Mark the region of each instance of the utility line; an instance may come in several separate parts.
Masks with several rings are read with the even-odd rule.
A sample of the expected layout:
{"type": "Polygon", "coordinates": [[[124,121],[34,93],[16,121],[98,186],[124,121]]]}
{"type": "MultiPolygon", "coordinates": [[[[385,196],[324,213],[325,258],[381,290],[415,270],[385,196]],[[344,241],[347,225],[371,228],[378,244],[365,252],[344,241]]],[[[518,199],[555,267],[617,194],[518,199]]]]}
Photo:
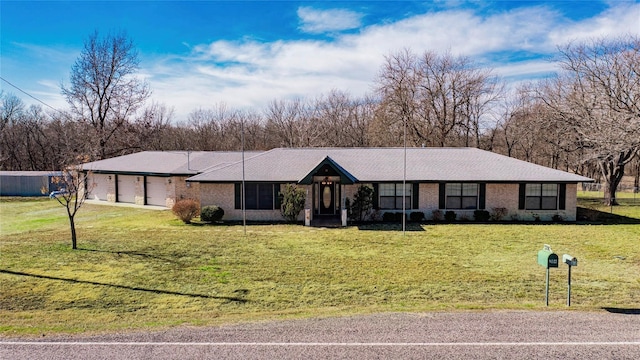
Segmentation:
{"type": "Polygon", "coordinates": [[[62,113],[63,112],[53,107],[41,100],[23,90],[9,81],[4,78],[0,76],[0,79],[19,91],[23,93],[29,97],[35,100],[49,108],[60,113],[62,113]]]}

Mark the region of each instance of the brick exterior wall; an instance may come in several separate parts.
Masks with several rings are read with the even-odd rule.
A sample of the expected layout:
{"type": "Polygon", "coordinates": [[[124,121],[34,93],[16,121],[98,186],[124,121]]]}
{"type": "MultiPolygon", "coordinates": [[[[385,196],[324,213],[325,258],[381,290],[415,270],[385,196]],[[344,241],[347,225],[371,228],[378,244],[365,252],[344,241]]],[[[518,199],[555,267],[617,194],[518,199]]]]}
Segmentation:
{"type": "MultiPolygon", "coordinates": [[[[419,186],[419,209],[413,209],[409,208],[405,210],[408,215],[412,212],[423,212],[427,220],[431,220],[432,215],[432,211],[438,209],[438,190],[439,192],[438,184],[422,183],[419,186]]],[[[357,191],[358,187],[362,185],[367,185],[373,187],[374,184],[369,183],[365,184],[357,184],[345,186],[345,192],[347,197],[352,200],[357,191]]],[[[373,210],[370,216],[370,220],[381,220],[385,212],[390,212],[397,213],[402,211],[400,210],[373,210]]]]}
{"type": "Polygon", "coordinates": [[[179,200],[189,199],[200,200],[202,203],[200,191],[201,184],[196,182],[188,182],[185,180],[191,176],[170,176],[171,184],[168,184],[166,206],[170,208],[179,200]]]}
{"type": "MultiPolygon", "coordinates": [[[[238,221],[243,219],[242,209],[235,209],[235,189],[233,183],[200,183],[200,201],[202,207],[212,205],[216,205],[220,207],[225,211],[222,220],[238,221]]],[[[284,220],[279,210],[250,210],[246,209],[246,219],[249,221],[280,221],[284,220]]],[[[299,217],[301,221],[305,213],[302,211],[299,217]]]]}
{"type": "Polygon", "coordinates": [[[501,207],[508,209],[508,213],[503,220],[514,220],[533,221],[537,216],[543,221],[551,221],[554,215],[559,215],[566,221],[576,221],[577,193],[577,184],[566,184],[566,197],[565,210],[518,210],[519,188],[519,184],[487,184],[486,193],[486,209],[491,212],[491,209],[501,207]]]}
{"type": "Polygon", "coordinates": [[[136,176],[135,189],[135,194],[134,203],[137,205],[145,205],[144,187],[145,185],[144,176],[136,176]]]}
{"type": "MultiPolygon", "coordinates": [[[[508,213],[502,220],[510,220],[533,221],[537,215],[542,221],[551,221],[555,215],[559,215],[566,221],[576,221],[577,193],[577,184],[566,184],[566,197],[565,210],[519,210],[519,184],[486,184],[486,195],[485,210],[491,212],[495,208],[506,208],[508,213]]],[[[406,209],[407,214],[418,211],[423,212],[427,220],[433,220],[433,210],[440,210],[443,216],[447,209],[439,209],[439,183],[419,183],[419,209],[406,209]]],[[[464,219],[473,220],[475,210],[453,210],[457,215],[457,219],[464,219]]],[[[347,197],[353,199],[353,195],[357,190],[358,185],[346,186],[347,197]]],[[[373,216],[381,217],[385,210],[380,210],[378,214],[373,216]]],[[[396,213],[400,210],[388,210],[392,212],[396,213]]]]}
{"type": "MultiPolygon", "coordinates": [[[[491,213],[494,208],[503,208],[507,209],[507,213],[503,220],[534,221],[537,215],[542,221],[551,221],[555,215],[559,215],[566,221],[576,221],[577,193],[577,184],[566,184],[566,197],[565,210],[519,210],[519,184],[492,184],[490,183],[486,185],[486,198],[485,209],[491,213]]],[[[439,208],[439,184],[420,184],[420,211],[424,212],[427,219],[432,220],[432,211],[439,208]]],[[[465,219],[473,220],[474,210],[453,210],[457,215],[458,219],[465,219]]],[[[439,209],[443,214],[447,209],[439,209]]]]}
{"type": "Polygon", "coordinates": [[[439,184],[435,183],[420,183],[419,186],[419,210],[411,210],[414,211],[421,211],[424,213],[426,220],[433,220],[433,211],[438,210],[439,204],[439,184]]]}
{"type": "MultiPolygon", "coordinates": [[[[235,209],[235,191],[234,184],[212,183],[202,183],[200,186],[200,198],[201,206],[216,205],[222,208],[225,212],[223,220],[237,221],[242,220],[242,209],[235,209]]],[[[248,221],[284,221],[279,209],[271,210],[252,210],[246,209],[246,217],[248,221]]],[[[306,192],[305,209],[311,209],[311,217],[313,220],[313,189],[312,185],[296,185],[300,188],[304,188],[306,192]]],[[[343,193],[341,199],[341,203],[345,196],[352,199],[359,185],[346,185],[341,187],[343,193]]],[[[298,221],[304,221],[304,209],[298,216],[298,221]]]]}
{"type": "Polygon", "coordinates": [[[108,186],[107,201],[110,202],[116,202],[116,197],[117,199],[116,192],[116,176],[114,175],[110,175],[110,180],[108,177],[107,180],[109,185],[108,186]]]}
{"type": "MultiPolygon", "coordinates": [[[[485,209],[490,212],[495,208],[504,208],[508,210],[503,220],[511,220],[532,221],[538,218],[543,221],[551,221],[556,214],[566,221],[576,221],[577,193],[577,184],[566,184],[566,210],[518,210],[519,194],[519,184],[506,184],[488,183],[486,187],[486,204],[485,209]]],[[[187,176],[171,176],[167,182],[167,188],[166,207],[171,208],[177,200],[188,199],[198,199],[203,207],[209,205],[218,205],[226,212],[222,220],[242,220],[242,209],[234,209],[235,205],[234,183],[186,183],[187,176]]],[[[444,214],[447,209],[439,209],[439,185],[435,183],[419,183],[419,209],[407,209],[407,214],[416,211],[423,212],[427,220],[433,220],[433,211],[438,209],[444,214]]],[[[283,221],[280,211],[276,210],[246,210],[247,221],[283,221]]],[[[136,183],[135,204],[144,205],[144,182],[141,175],[136,183]]],[[[352,200],[359,186],[364,184],[341,185],[342,194],[341,203],[346,197],[352,200]]],[[[313,185],[298,185],[306,190],[306,195],[305,209],[312,209],[311,214],[313,218],[313,185]]],[[[114,174],[108,182],[107,202],[116,202],[116,178],[114,174]]],[[[457,214],[457,218],[473,220],[474,210],[454,210],[457,214]]],[[[381,219],[384,209],[373,214],[374,218],[381,219]]],[[[299,222],[304,220],[304,210],[298,217],[299,222]]],[[[399,210],[389,210],[395,213],[399,210]]]]}

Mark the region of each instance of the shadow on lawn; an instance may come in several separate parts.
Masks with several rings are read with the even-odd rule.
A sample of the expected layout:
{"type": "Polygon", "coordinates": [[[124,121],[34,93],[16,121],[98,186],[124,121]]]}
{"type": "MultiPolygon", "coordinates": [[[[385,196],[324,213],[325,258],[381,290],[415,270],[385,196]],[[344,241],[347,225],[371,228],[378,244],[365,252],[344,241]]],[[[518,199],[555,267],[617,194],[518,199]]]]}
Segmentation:
{"type": "MultiPolygon", "coordinates": [[[[213,296],[201,294],[194,294],[170,291],[165,290],[151,289],[113,284],[102,283],[98,282],[63,278],[44,275],[32,274],[21,272],[0,269],[0,273],[12,275],[23,276],[41,279],[54,280],[82,284],[110,287],[129,290],[146,292],[158,294],[184,296],[198,298],[225,300],[229,302],[234,302],[245,303],[249,301],[242,297],[213,296]]],[[[246,295],[247,290],[237,290],[236,293],[242,294],[242,296],[246,295]]]]}
{"type": "Polygon", "coordinates": [[[595,224],[613,225],[626,224],[640,224],[640,219],[615,214],[590,208],[578,207],[577,210],[577,215],[578,223],[595,224]]]}
{"type": "Polygon", "coordinates": [[[640,315],[640,309],[628,309],[618,308],[604,307],[603,309],[607,311],[607,312],[619,314],[632,315],[640,315]]]}
{"type": "MultiPolygon", "coordinates": [[[[402,231],[402,224],[390,223],[367,223],[358,225],[358,230],[381,231],[402,231]]],[[[415,232],[421,231],[425,231],[421,224],[417,223],[405,223],[405,230],[415,232]]]]}
{"type": "Polygon", "coordinates": [[[175,263],[175,259],[165,258],[161,257],[138,252],[128,251],[116,251],[102,250],[82,248],[78,248],[78,250],[91,252],[106,253],[114,254],[120,256],[124,255],[131,256],[141,257],[147,259],[160,260],[166,262],[175,263]]]}

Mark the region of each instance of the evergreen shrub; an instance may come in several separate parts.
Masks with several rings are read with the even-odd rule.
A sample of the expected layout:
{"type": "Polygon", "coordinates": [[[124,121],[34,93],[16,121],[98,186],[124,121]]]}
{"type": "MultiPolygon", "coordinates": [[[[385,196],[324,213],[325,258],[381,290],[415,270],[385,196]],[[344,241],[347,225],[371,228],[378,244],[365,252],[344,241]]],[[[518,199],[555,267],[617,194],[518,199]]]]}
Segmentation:
{"type": "Polygon", "coordinates": [[[200,215],[201,220],[207,222],[216,222],[221,220],[224,215],[224,210],[220,207],[216,205],[209,205],[211,206],[206,206],[202,208],[200,215]]]}

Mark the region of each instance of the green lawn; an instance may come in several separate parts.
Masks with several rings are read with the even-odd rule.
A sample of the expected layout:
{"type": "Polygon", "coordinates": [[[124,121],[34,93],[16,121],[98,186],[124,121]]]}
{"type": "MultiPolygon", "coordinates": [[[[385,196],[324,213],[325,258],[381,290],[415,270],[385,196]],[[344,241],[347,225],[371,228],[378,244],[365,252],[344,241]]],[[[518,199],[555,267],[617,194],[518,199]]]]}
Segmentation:
{"type": "MultiPolygon", "coordinates": [[[[170,212],[86,204],[79,212],[77,220],[79,250],[71,250],[68,222],[64,208],[50,199],[21,200],[2,198],[0,204],[0,335],[94,332],[155,328],[184,324],[211,325],[260,320],[397,311],[418,311],[484,309],[544,309],[545,269],[536,264],[536,254],[543,244],[550,244],[557,254],[569,253],[579,259],[579,265],[572,270],[572,309],[639,308],[640,289],[640,204],[627,203],[613,209],[614,215],[628,221],[621,225],[565,224],[519,224],[487,225],[465,224],[412,226],[405,236],[398,230],[325,229],[288,225],[251,225],[245,237],[242,226],[233,225],[201,226],[181,224],[170,212]]],[[[551,271],[550,309],[565,309],[567,266],[551,271]]],[[[597,209],[597,203],[582,199],[583,206],[609,213],[609,208],[597,209]]]]}

